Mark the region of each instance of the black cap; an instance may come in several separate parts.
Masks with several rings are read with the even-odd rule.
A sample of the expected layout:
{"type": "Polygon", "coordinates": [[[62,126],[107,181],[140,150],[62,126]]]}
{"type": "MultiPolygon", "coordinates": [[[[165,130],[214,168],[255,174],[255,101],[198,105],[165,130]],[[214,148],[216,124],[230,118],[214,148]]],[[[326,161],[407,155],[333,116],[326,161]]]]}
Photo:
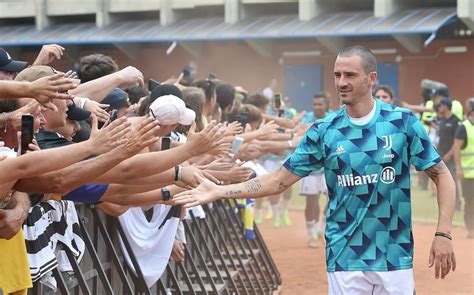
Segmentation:
{"type": "Polygon", "coordinates": [[[2,48],[0,48],[0,71],[11,72],[19,72],[26,68],[29,64],[26,62],[13,60],[7,52],[2,48]]]}
{"type": "Polygon", "coordinates": [[[78,107],[73,103],[69,106],[68,107],[68,111],[66,112],[67,116],[70,120],[78,121],[82,121],[87,119],[90,117],[91,113],[91,112],[88,111],[78,107]]]}
{"type": "Polygon", "coordinates": [[[130,105],[128,97],[128,95],[126,92],[119,88],[115,88],[112,92],[107,95],[101,102],[101,103],[110,105],[110,109],[117,109],[117,110],[123,107],[129,107],[130,105]]]}

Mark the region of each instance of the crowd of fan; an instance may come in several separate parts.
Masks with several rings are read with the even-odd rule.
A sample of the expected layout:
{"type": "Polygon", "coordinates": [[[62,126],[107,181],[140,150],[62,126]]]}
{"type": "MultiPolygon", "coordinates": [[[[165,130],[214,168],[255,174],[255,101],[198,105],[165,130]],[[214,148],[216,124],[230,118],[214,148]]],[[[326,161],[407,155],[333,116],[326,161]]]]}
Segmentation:
{"type": "MultiPolygon", "coordinates": [[[[160,255],[180,261],[184,259],[183,245],[185,238],[178,218],[186,218],[186,210],[171,214],[174,209],[173,195],[196,186],[205,178],[220,184],[242,182],[258,174],[261,166],[253,160],[268,154],[283,155],[297,145],[308,127],[299,121],[304,114],[297,114],[293,119],[277,116],[284,104],[277,108],[264,94],[248,94],[244,89],[220,80],[213,75],[203,79],[197,79],[191,68],[186,68],[178,78],[161,83],[150,80],[146,88],[143,74],[131,65],[120,70],[112,58],[99,54],[82,57],[71,72],[52,68],[49,64],[62,57],[65,49],[57,44],[43,46],[37,58],[32,65],[12,59],[5,50],[0,49],[0,127],[1,148],[0,175],[0,288],[6,293],[23,293],[32,286],[32,280],[55,287],[50,270],[58,265],[58,241],[69,247],[79,260],[85,248],[76,229],[77,217],[74,203],[92,204],[107,214],[120,217],[122,224],[131,225],[130,231],[144,219],[149,223],[165,224],[169,221],[167,246],[160,245],[160,255]],[[33,139],[27,143],[28,119],[33,122],[33,139]],[[172,223],[172,217],[177,217],[178,222],[172,223]]],[[[146,237],[136,238],[136,248],[151,241],[162,226],[155,226],[146,237]]]]}
{"type": "MultiPolygon", "coordinates": [[[[147,274],[147,282],[150,286],[160,277],[163,267],[154,262],[158,259],[183,261],[186,238],[179,220],[186,217],[191,209],[196,216],[206,216],[201,208],[182,209],[174,203],[172,196],[197,186],[206,178],[218,184],[238,183],[277,169],[290,151],[296,147],[311,123],[326,116],[330,111],[327,98],[323,93],[315,94],[312,101],[313,111],[299,113],[285,104],[285,99],[276,98],[274,81],[260,93],[249,94],[245,89],[220,80],[214,74],[200,80],[194,67],[186,66],[180,76],[161,83],[149,78],[146,87],[143,73],[131,66],[120,69],[112,58],[99,54],[82,57],[71,71],[64,72],[48,65],[63,56],[65,48],[54,44],[44,46],[32,65],[12,59],[5,50],[0,49],[0,120],[0,207],[0,289],[7,293],[24,293],[36,280],[55,288],[51,270],[58,265],[59,254],[58,241],[69,247],[79,261],[85,249],[77,229],[77,215],[74,203],[93,204],[108,215],[118,217],[131,241],[132,247],[152,249],[138,259],[147,274]],[[26,136],[28,117],[32,120],[34,137],[26,136]]],[[[388,103],[396,103],[420,113],[420,118],[432,132],[432,137],[453,175],[463,178],[459,155],[467,139],[466,130],[462,131],[463,110],[449,96],[447,89],[431,81],[423,81],[422,87],[427,103],[423,107],[396,101],[392,88],[382,85],[376,86],[373,96],[388,103]]],[[[317,247],[324,231],[324,217],[320,216],[319,195],[327,193],[323,170],[312,173],[301,182],[300,193],[307,197],[305,214],[310,247],[317,247]]],[[[280,227],[281,220],[289,226],[288,202],[292,194],[291,187],[281,196],[270,196],[270,209],[274,227],[280,227]]],[[[470,237],[474,236],[472,198],[466,196],[473,190],[471,181],[465,184],[465,217],[470,237]]],[[[255,222],[263,222],[262,202],[258,200],[255,222]]],[[[467,101],[468,115],[472,118],[474,104],[471,99],[467,101]]]]}

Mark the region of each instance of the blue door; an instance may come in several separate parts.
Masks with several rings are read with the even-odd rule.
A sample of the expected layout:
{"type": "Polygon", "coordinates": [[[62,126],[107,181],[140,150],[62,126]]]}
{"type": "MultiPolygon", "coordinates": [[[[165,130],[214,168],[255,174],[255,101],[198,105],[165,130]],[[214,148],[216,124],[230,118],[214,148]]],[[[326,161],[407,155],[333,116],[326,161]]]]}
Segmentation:
{"type": "Polygon", "coordinates": [[[312,107],[312,98],[314,94],[323,91],[323,69],[321,64],[298,64],[296,65],[286,65],[284,70],[285,78],[285,94],[291,101],[294,107],[299,111],[311,111],[312,107]]]}
{"type": "Polygon", "coordinates": [[[399,86],[399,63],[383,62],[382,63],[378,63],[377,67],[378,77],[378,84],[388,85],[393,88],[395,95],[396,100],[398,100],[399,86]]]}

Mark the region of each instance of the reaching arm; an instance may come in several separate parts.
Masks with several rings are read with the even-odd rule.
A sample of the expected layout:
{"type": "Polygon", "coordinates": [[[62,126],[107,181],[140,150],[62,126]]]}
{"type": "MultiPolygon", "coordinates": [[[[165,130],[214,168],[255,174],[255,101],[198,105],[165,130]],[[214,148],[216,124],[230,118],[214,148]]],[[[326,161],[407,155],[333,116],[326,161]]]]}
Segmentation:
{"type": "Polygon", "coordinates": [[[292,173],[285,168],[280,168],[279,170],[273,173],[252,179],[242,183],[223,186],[218,186],[207,180],[201,179],[202,183],[198,188],[178,194],[177,196],[173,198],[176,204],[185,204],[185,207],[191,207],[224,198],[258,198],[277,194],[283,191],[302,178],[292,173]]]}
{"type": "Polygon", "coordinates": [[[455,191],[456,189],[454,181],[451,175],[444,162],[445,161],[440,161],[439,163],[424,171],[431,178],[436,185],[437,189],[437,197],[439,210],[438,217],[438,221],[437,230],[442,232],[451,233],[452,221],[455,208],[455,191]]]}
{"type": "Polygon", "coordinates": [[[108,94],[115,88],[123,86],[125,87],[134,84],[138,83],[140,86],[144,86],[143,75],[139,70],[131,66],[129,66],[119,71],[85,83],[80,85],[74,90],[70,91],[70,93],[80,97],[87,97],[95,101],[100,102],[108,94]]]}
{"type": "Polygon", "coordinates": [[[212,122],[202,131],[198,133],[194,133],[191,129],[188,134],[188,141],[184,145],[168,150],[137,155],[123,162],[104,175],[101,179],[106,179],[111,182],[116,182],[121,179],[134,178],[138,175],[144,177],[165,171],[178,165],[192,157],[205,153],[221,145],[222,143],[222,133],[218,133],[220,126],[212,122]]]}
{"type": "MultiPolygon", "coordinates": [[[[166,202],[163,201],[163,194],[160,188],[155,190],[131,195],[129,194],[106,193],[100,200],[103,201],[120,205],[125,206],[139,206],[155,204],[159,202],[162,202],[170,205],[174,203],[172,199],[166,202]]],[[[184,191],[185,189],[175,186],[169,186],[170,195],[173,196],[178,193],[184,191]]]]}
{"type": "Polygon", "coordinates": [[[274,116],[266,114],[262,114],[262,115],[266,122],[267,121],[273,121],[283,128],[294,128],[295,126],[294,122],[288,119],[281,117],[274,116]]]}
{"type": "Polygon", "coordinates": [[[83,184],[91,182],[104,173],[108,171],[124,160],[134,155],[148,145],[156,141],[156,139],[153,135],[154,129],[157,123],[155,120],[149,119],[141,121],[138,130],[131,135],[126,142],[109,152],[92,159],[81,162],[59,170],[37,176],[19,180],[14,186],[16,190],[28,192],[62,193],[66,193],[83,184]]]}
{"type": "Polygon", "coordinates": [[[13,159],[7,159],[1,162],[0,163],[0,170],[5,171],[10,171],[10,173],[4,173],[0,174],[0,183],[11,181],[22,178],[26,178],[31,176],[49,172],[63,168],[84,159],[94,153],[93,146],[89,141],[84,142],[51,150],[45,150],[29,153],[13,159]]]}
{"type": "MultiPolygon", "coordinates": [[[[452,177],[444,162],[440,161],[439,163],[426,170],[425,171],[431,179],[435,182],[437,189],[437,196],[439,211],[438,218],[437,231],[449,235],[452,227],[452,221],[455,208],[455,192],[456,188],[452,177]]],[[[429,267],[435,266],[435,278],[439,278],[440,274],[443,280],[452,268],[453,272],[456,268],[456,260],[451,240],[446,237],[440,236],[435,236],[430,250],[429,267]]]]}

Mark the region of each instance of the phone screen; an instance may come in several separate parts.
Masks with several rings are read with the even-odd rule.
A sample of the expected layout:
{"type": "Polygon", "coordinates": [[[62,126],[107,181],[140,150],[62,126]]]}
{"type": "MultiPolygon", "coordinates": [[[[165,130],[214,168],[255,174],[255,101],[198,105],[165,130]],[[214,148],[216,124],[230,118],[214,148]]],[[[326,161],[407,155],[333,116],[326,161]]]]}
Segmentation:
{"type": "Polygon", "coordinates": [[[31,142],[32,144],[34,132],[34,117],[30,115],[24,115],[22,116],[21,135],[21,154],[25,154],[28,150],[29,149],[28,147],[31,142]]]}
{"type": "Polygon", "coordinates": [[[117,119],[118,111],[117,109],[113,109],[110,113],[110,122],[112,122],[117,119]]]}
{"type": "Polygon", "coordinates": [[[244,140],[242,137],[235,137],[235,138],[232,144],[230,153],[231,155],[235,155],[240,147],[244,140]]]}
{"type": "Polygon", "coordinates": [[[279,93],[275,93],[274,96],[274,105],[276,109],[279,109],[281,106],[281,94],[279,93]]]}
{"type": "Polygon", "coordinates": [[[162,84],[157,81],[153,79],[149,79],[148,84],[148,90],[151,92],[155,87],[156,89],[156,87],[161,85],[162,84]]]}
{"type": "Polygon", "coordinates": [[[162,152],[164,150],[170,149],[171,141],[172,140],[168,137],[163,137],[161,140],[161,148],[162,152]]]}

